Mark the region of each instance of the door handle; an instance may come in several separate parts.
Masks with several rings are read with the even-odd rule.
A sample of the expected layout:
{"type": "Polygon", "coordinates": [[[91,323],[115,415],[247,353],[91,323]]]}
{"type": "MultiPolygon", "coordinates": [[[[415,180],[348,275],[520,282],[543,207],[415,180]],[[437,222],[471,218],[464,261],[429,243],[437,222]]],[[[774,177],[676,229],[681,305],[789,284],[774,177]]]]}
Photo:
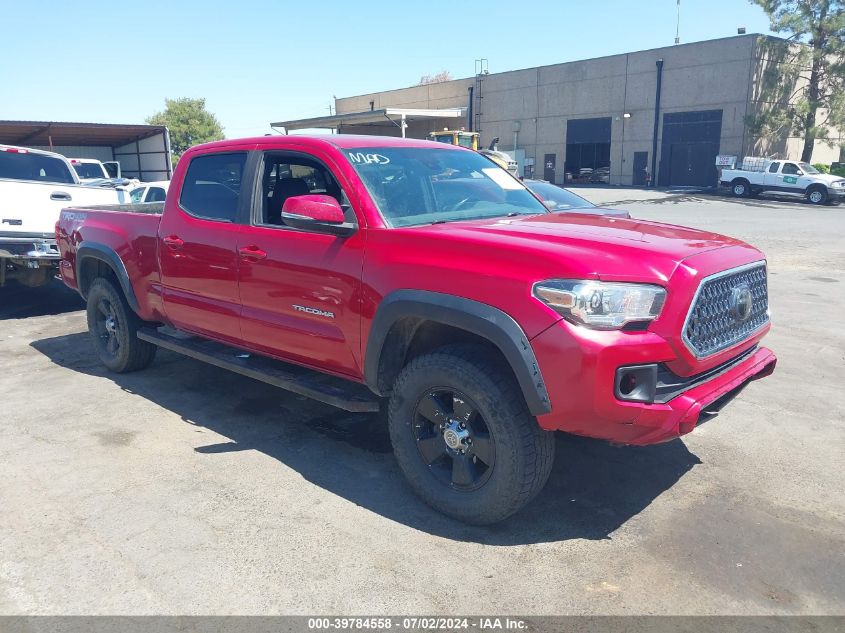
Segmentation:
{"type": "Polygon", "coordinates": [[[184,240],[180,239],[178,236],[167,236],[161,240],[169,247],[174,250],[181,248],[184,244],[184,240]]]}
{"type": "Polygon", "coordinates": [[[245,259],[258,261],[263,259],[267,257],[267,253],[256,246],[250,244],[250,246],[239,248],[238,252],[241,257],[245,259]]]}
{"type": "Polygon", "coordinates": [[[71,195],[65,192],[57,191],[51,193],[50,200],[61,201],[71,201],[72,199],[71,195]]]}

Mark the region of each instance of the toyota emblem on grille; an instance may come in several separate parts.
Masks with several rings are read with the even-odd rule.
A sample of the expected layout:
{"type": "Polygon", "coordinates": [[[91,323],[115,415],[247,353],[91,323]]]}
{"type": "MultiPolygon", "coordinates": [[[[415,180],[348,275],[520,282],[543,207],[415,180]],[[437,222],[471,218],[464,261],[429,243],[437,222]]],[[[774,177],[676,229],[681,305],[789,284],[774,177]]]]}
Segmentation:
{"type": "Polygon", "coordinates": [[[741,285],[733,288],[730,299],[730,314],[736,321],[743,322],[749,319],[751,315],[753,306],[753,299],[751,291],[749,287],[745,285],[741,285]]]}

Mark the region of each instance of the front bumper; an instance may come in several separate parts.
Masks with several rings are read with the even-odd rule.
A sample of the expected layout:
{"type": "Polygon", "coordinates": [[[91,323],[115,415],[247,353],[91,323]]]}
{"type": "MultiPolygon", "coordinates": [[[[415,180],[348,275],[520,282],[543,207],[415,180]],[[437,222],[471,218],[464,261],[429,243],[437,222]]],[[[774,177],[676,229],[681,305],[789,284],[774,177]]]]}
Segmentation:
{"type": "Polygon", "coordinates": [[[545,380],[552,406],[551,412],[538,417],[539,425],[548,430],[558,430],[626,444],[643,445],[667,441],[692,431],[696,425],[710,418],[750,382],[769,375],[775,370],[776,358],[772,351],[756,344],[768,330],[768,326],[729,352],[737,362],[727,362],[724,369],[705,366],[689,375],[687,383],[664,401],[644,402],[626,401],[618,397],[616,380],[618,368],[655,363],[671,365],[677,358],[675,351],[667,341],[653,332],[594,331],[560,322],[533,339],[532,344],[545,380]]]}

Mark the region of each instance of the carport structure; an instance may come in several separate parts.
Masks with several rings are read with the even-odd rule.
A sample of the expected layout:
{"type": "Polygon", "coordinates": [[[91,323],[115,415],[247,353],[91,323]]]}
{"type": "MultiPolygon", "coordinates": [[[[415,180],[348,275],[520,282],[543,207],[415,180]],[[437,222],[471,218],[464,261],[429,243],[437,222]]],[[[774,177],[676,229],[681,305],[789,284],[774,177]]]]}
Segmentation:
{"type": "Polygon", "coordinates": [[[393,136],[398,129],[400,137],[408,135],[424,138],[430,132],[441,128],[444,124],[452,128],[459,126],[462,119],[467,119],[467,108],[456,108],[425,109],[413,108],[384,108],[326,116],[270,123],[271,127],[283,130],[285,134],[294,130],[311,129],[331,129],[339,133],[372,134],[393,136]],[[414,134],[408,134],[408,128],[414,125],[414,134]]]}
{"type": "Polygon", "coordinates": [[[169,180],[172,174],[169,133],[167,127],[151,125],[23,121],[0,121],[0,144],[14,145],[57,152],[68,157],[97,159],[103,161],[120,161],[122,176],[145,181],[169,180]]]}

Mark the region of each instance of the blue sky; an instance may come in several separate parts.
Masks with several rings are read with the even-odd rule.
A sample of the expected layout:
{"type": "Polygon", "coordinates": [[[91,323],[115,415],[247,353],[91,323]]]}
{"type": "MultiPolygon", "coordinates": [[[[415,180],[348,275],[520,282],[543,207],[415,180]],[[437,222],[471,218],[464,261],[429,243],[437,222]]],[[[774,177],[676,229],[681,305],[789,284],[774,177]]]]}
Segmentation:
{"type": "MultiPolygon", "coordinates": [[[[414,85],[422,75],[447,70],[456,78],[473,75],[475,58],[488,58],[490,73],[671,45],[675,36],[676,0],[534,0],[528,4],[518,0],[401,2],[382,0],[326,0],[150,1],[135,3],[86,1],[41,3],[4,0],[0,14],[3,98],[0,102],[0,119],[138,123],[163,107],[165,97],[206,97],[208,108],[221,120],[228,138],[267,133],[270,121],[325,115],[333,95],[346,96],[414,85]]],[[[681,0],[680,36],[683,43],[730,36],[742,25],[750,32],[768,33],[768,21],[762,10],[744,0],[681,0]]]]}

